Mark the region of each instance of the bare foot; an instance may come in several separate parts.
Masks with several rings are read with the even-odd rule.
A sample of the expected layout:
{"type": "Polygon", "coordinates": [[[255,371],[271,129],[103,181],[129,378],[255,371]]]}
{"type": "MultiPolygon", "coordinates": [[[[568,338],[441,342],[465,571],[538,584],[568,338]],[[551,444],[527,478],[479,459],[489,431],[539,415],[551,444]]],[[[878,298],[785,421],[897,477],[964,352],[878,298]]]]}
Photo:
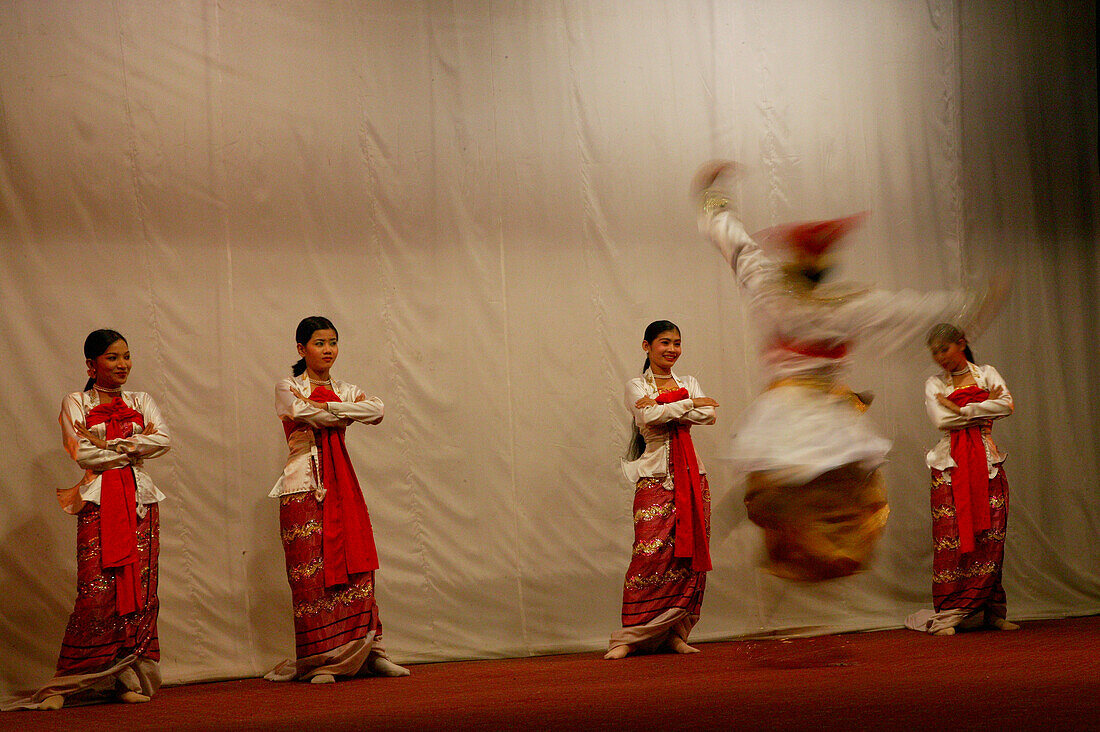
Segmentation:
{"type": "Polygon", "coordinates": [[[988,624],[989,626],[998,630],[1007,631],[1013,631],[1021,629],[1018,624],[1008,621],[1004,618],[997,618],[995,617],[990,620],[988,624]]]}
{"type": "Polygon", "coordinates": [[[628,655],[633,652],[634,648],[630,644],[625,644],[614,647],[607,652],[604,657],[605,660],[618,660],[624,658],[628,655]]]}
{"type": "Polygon", "coordinates": [[[52,711],[61,709],[64,704],[64,698],[61,694],[49,696],[39,704],[38,709],[41,710],[52,711]]]}
{"type": "Polygon", "coordinates": [[[667,643],[668,648],[677,653],[682,654],[699,653],[701,650],[691,646],[684,640],[678,637],[671,637],[667,643]]]}
{"type": "Polygon", "coordinates": [[[411,673],[407,668],[399,666],[388,659],[379,655],[372,655],[369,658],[367,664],[369,670],[374,674],[378,676],[389,677],[402,677],[409,676],[411,673]]]}
{"type": "Polygon", "coordinates": [[[150,701],[151,697],[134,691],[127,690],[119,693],[117,698],[121,702],[131,704],[145,703],[150,701]]]}
{"type": "Polygon", "coordinates": [[[947,627],[932,632],[932,635],[939,636],[953,636],[956,632],[954,627],[947,627]]]}
{"type": "Polygon", "coordinates": [[[310,683],[315,684],[332,684],[336,682],[335,678],[332,674],[322,673],[310,677],[310,683]]]}

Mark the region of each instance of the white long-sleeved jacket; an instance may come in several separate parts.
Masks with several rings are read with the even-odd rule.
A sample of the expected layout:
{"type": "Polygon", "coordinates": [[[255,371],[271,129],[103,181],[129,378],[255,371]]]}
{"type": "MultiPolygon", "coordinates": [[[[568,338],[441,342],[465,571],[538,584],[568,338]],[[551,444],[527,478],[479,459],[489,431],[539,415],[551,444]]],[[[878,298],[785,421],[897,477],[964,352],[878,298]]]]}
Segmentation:
{"type": "Polygon", "coordinates": [[[957,414],[938,402],[937,395],[949,396],[955,390],[951,375],[945,372],[929,377],[925,385],[925,404],[928,415],[934,426],[944,432],[939,442],[926,454],[926,462],[929,468],[943,471],[957,466],[950,453],[950,431],[979,424],[985,447],[990,478],[995,477],[1007,456],[1000,452],[992,439],[989,423],[993,420],[1012,415],[1014,408],[1014,402],[1004,380],[994,367],[988,365],[978,366],[969,362],[969,367],[978,387],[989,392],[999,386],[1003,393],[997,398],[966,405],[961,408],[963,414],[957,414]]]}
{"type": "MultiPolygon", "coordinates": [[[[621,467],[625,477],[633,486],[642,477],[666,478],[668,474],[668,446],[670,434],[670,423],[706,425],[716,422],[715,407],[694,407],[692,399],[706,396],[693,376],[678,377],[673,371],[672,376],[678,385],[687,389],[689,398],[674,402],[638,408],[634,404],[642,397],[656,398],[659,393],[650,371],[646,370],[642,376],[630,380],[626,385],[624,401],[646,443],[645,451],[638,459],[631,461],[622,460],[621,467]]],[[[702,460],[696,455],[700,474],[707,473],[702,460]]]]}
{"type": "Polygon", "coordinates": [[[282,474],[269,494],[273,498],[295,493],[313,491],[318,500],[323,500],[326,491],[322,483],[316,443],[313,428],[345,427],[353,423],[376,424],[382,421],[384,414],[384,403],[377,397],[368,398],[358,386],[333,379],[331,388],[340,398],[341,402],[328,402],[329,410],[319,409],[294,395],[294,389],[308,397],[314,388],[304,373],[298,377],[288,377],[278,382],[275,387],[276,413],[281,420],[298,423],[301,427],[292,432],[288,440],[288,458],[282,474]]]}
{"type": "MultiPolygon", "coordinates": [[[[143,430],[125,438],[115,438],[107,441],[108,449],[100,449],[76,431],[75,423],[87,424],[87,414],[99,404],[99,394],[93,389],[87,391],[70,393],[63,398],[59,418],[64,446],[71,457],[86,472],[79,483],[67,491],[59,491],[63,509],[70,514],[78,514],[85,502],[99,504],[102,490],[102,472],[132,464],[135,480],[138,515],[145,516],[145,505],[159,502],[166,497],[157,487],[143,467],[144,460],[158,457],[169,451],[171,439],[168,426],[152,397],[143,392],[121,392],[120,396],[129,407],[141,413],[145,423],[143,430]]],[[[106,438],[106,423],[87,428],[98,437],[106,438]]]]}

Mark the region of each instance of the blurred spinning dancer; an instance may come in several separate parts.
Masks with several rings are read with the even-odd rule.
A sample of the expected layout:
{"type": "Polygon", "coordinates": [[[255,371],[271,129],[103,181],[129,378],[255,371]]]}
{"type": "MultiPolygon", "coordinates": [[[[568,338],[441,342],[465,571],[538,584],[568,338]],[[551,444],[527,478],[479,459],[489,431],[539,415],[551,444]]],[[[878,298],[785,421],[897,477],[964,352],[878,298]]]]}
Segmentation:
{"type": "Polygon", "coordinates": [[[779,244],[789,250],[789,261],[781,263],[770,257],[747,232],[732,209],[726,188],[735,169],[732,162],[716,161],[701,166],[692,183],[700,204],[700,231],[715,245],[733,269],[740,288],[747,295],[749,314],[764,338],[762,362],[770,384],[743,414],[728,455],[747,476],[745,501],[749,518],[765,530],[766,570],[777,576],[798,581],[816,581],[849,575],[866,567],[889,513],[880,467],[885,461],[891,443],[876,433],[863,417],[871,398],[851,391],[841,380],[856,340],[875,338],[886,351],[921,337],[933,324],[945,320],[970,323],[985,316],[998,306],[1008,285],[992,286],[983,297],[964,292],[893,292],[822,283],[831,270],[830,250],[866,217],[866,213],[833,220],[780,225],[757,235],[762,242],[779,244]]]}

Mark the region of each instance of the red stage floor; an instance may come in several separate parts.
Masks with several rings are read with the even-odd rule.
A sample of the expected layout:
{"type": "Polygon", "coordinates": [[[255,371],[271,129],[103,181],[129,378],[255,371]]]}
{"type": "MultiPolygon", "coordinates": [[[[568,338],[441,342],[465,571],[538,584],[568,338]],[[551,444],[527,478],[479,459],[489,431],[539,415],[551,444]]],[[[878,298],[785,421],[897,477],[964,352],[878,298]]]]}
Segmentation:
{"type": "Polygon", "coordinates": [[[345,680],[330,686],[249,680],[165,688],[148,705],[109,705],[66,709],[59,712],[16,712],[0,715],[0,728],[26,730],[286,730],[418,729],[795,730],[1100,730],[1100,617],[1028,622],[1017,632],[977,632],[942,638],[902,630],[787,640],[745,641],[701,644],[702,653],[689,656],[658,655],[607,662],[596,653],[520,659],[417,665],[411,677],[398,679],[368,678],[345,680]]]}

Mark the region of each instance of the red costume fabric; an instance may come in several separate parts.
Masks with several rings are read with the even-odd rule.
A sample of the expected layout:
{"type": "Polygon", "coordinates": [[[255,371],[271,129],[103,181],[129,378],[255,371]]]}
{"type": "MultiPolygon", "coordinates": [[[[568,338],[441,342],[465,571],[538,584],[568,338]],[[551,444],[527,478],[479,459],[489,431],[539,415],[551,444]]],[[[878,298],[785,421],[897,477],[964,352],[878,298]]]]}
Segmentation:
{"type": "Polygon", "coordinates": [[[807,357],[829,359],[843,359],[847,354],[850,347],[846,342],[834,345],[818,342],[800,342],[784,339],[778,339],[774,342],[774,346],[807,357]]]}
{"type": "MultiPolygon", "coordinates": [[[[136,571],[138,556],[136,537],[137,518],[136,507],[136,484],[132,467],[128,466],[104,471],[102,477],[99,526],[102,569],[114,571],[118,614],[127,614],[142,608],[142,596],[136,571]]],[[[105,424],[106,440],[129,437],[137,430],[144,427],[144,420],[141,413],[129,407],[120,396],[116,396],[108,403],[98,405],[89,411],[86,423],[88,427],[105,424]]]]}
{"type": "MultiPolygon", "coordinates": [[[[989,485],[987,458],[980,424],[964,428],[952,430],[950,435],[951,455],[956,467],[951,472],[951,481],[959,533],[960,551],[965,554],[974,551],[976,534],[990,528],[989,485]]],[[[955,390],[947,398],[960,407],[987,400],[990,393],[974,384],[955,390]]]]}
{"type": "MultiPolygon", "coordinates": [[[[690,425],[685,424],[669,423],[669,460],[672,468],[676,511],[676,523],[674,556],[678,558],[690,558],[693,572],[706,572],[712,568],[707,535],[708,508],[704,506],[702,494],[703,477],[700,473],[690,432],[690,425]]],[[[681,388],[658,394],[655,400],[658,404],[675,402],[690,398],[687,388],[681,388]]]]}
{"type": "Polygon", "coordinates": [[[828,220],[810,221],[782,224],[757,233],[752,238],[762,241],[774,239],[784,246],[813,257],[818,257],[824,254],[847,234],[862,223],[871,214],[865,211],[844,217],[828,220]]]}
{"type": "MultiPolygon", "coordinates": [[[[366,505],[346,448],[344,428],[315,429],[316,440],[321,459],[322,482],[326,490],[323,506],[325,524],[323,553],[325,561],[325,586],[329,587],[349,583],[349,575],[373,571],[379,567],[371,523],[366,505]]],[[[322,386],[314,389],[310,396],[311,400],[322,402],[340,402],[339,396],[329,389],[322,386]]]]}

